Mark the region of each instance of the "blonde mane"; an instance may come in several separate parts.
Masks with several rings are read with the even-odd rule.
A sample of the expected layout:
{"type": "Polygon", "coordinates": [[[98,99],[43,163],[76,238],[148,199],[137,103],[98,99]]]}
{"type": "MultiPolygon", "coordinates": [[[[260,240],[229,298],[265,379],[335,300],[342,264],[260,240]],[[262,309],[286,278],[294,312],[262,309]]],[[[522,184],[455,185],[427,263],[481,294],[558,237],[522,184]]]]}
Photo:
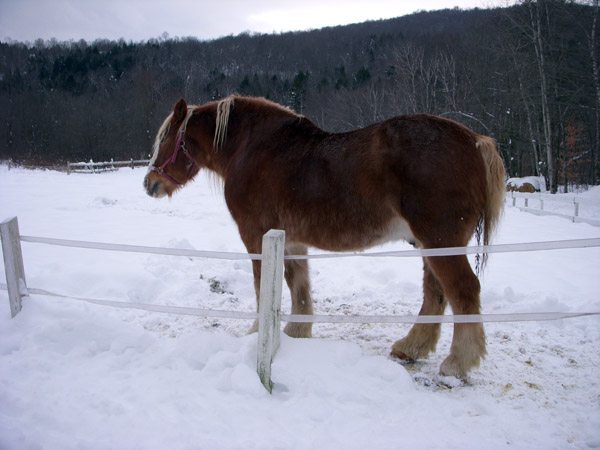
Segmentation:
{"type": "Polygon", "coordinates": [[[229,118],[230,113],[233,107],[235,95],[230,95],[224,99],[220,100],[217,105],[216,126],[215,133],[213,141],[213,147],[216,152],[224,144],[229,118]]]}

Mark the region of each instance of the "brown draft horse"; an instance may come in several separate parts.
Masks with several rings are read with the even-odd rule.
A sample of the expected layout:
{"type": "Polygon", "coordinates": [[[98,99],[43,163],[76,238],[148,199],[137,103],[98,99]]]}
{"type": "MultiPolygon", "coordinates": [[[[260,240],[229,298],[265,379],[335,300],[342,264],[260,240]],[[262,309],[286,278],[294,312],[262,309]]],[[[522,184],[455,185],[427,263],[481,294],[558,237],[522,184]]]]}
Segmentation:
{"type": "MultiPolygon", "coordinates": [[[[195,176],[201,168],[206,168],[222,177],[226,202],[249,253],[261,253],[262,235],[272,228],[286,231],[286,253],[306,254],[308,246],[333,251],[356,251],[389,241],[402,239],[422,248],[465,246],[477,230],[486,245],[501,213],[504,196],[504,166],[492,138],[479,135],[456,122],[429,115],[400,116],[352,132],[332,133],[321,130],[308,119],[266,99],[233,95],[217,102],[189,107],[183,99],[178,102],[159,130],[154,147],[154,155],[144,182],[148,195],[157,198],[172,194],[195,176]]],[[[419,315],[442,315],[449,301],[454,314],[480,314],[480,284],[466,256],[424,257],[424,300],[419,315]]],[[[455,324],[450,354],[441,365],[440,374],[463,378],[486,354],[483,326],[479,323],[455,324]]],[[[391,352],[392,356],[408,360],[423,358],[434,350],[440,334],[440,324],[415,324],[406,337],[395,342],[391,352]]],[[[293,314],[312,314],[313,310],[307,260],[285,260],[285,278],[291,292],[293,314]]],[[[293,337],[311,337],[312,324],[288,323],[284,331],[293,337]]],[[[260,262],[252,261],[257,299],[260,282],[260,262]]]]}

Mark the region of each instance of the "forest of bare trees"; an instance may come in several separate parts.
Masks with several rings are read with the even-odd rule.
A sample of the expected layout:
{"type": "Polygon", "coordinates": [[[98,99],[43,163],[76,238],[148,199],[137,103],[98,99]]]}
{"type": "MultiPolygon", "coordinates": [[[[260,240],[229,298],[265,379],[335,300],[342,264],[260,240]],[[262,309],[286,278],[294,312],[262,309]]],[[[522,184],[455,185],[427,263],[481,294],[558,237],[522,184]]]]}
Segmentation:
{"type": "Polygon", "coordinates": [[[196,105],[235,93],[268,97],[311,118],[318,125],[332,132],[352,129],[401,114],[432,113],[456,120],[479,132],[496,138],[510,176],[543,175],[553,192],[559,185],[599,184],[600,98],[598,0],[575,2],[560,0],[524,0],[510,8],[422,12],[399,18],[303,32],[268,35],[241,34],[204,42],[193,38],[157,39],[136,43],[121,41],[37,41],[33,43],[0,42],[0,159],[39,165],[68,161],[147,158],[158,126],[180,97],[196,105]]]}

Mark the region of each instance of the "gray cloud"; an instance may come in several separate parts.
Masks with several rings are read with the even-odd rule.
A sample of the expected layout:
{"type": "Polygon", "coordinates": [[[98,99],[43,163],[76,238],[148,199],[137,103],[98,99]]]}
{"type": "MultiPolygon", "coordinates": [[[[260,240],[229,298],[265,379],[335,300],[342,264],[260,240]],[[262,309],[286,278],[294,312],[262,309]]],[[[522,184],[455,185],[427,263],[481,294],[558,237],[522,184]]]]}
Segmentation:
{"type": "Polygon", "coordinates": [[[435,9],[458,6],[465,8],[477,6],[489,6],[485,0],[422,0],[418,3],[394,0],[373,0],[369,2],[348,0],[311,0],[282,2],[278,0],[169,0],[0,0],[0,38],[32,42],[36,39],[80,40],[92,41],[99,38],[132,40],[136,42],[158,37],[166,32],[172,37],[194,36],[201,39],[209,39],[245,31],[267,32],[295,30],[399,16],[420,9],[435,9]]]}

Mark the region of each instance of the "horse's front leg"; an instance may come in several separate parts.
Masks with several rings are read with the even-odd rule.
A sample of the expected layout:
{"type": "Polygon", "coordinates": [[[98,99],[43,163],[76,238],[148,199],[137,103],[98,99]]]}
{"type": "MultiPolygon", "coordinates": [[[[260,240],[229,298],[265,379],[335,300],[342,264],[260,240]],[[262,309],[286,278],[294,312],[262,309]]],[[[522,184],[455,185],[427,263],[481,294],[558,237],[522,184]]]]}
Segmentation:
{"type": "MultiPolygon", "coordinates": [[[[285,278],[291,294],[292,303],[291,314],[309,315],[313,315],[313,304],[310,289],[309,273],[307,260],[286,260],[284,264],[285,270],[285,278]]],[[[312,323],[298,323],[290,322],[284,327],[284,332],[291,337],[304,338],[312,337],[312,323]]],[[[253,268],[254,284],[256,296],[257,312],[259,309],[261,268],[261,261],[253,260],[252,263],[253,268]]],[[[302,255],[307,255],[307,247],[300,244],[290,244],[286,246],[285,254],[302,255]]],[[[257,318],[247,333],[250,334],[258,331],[258,320],[257,318]]],[[[249,253],[258,253],[257,245],[246,244],[249,253]]]]}
{"type": "MultiPolygon", "coordinates": [[[[240,236],[249,254],[260,254],[262,250],[262,234],[253,229],[250,229],[240,226],[240,236]]],[[[256,310],[258,313],[259,307],[261,271],[261,260],[252,260],[253,275],[256,301],[256,310]]],[[[258,319],[256,319],[246,334],[251,334],[258,331],[258,319]]],[[[236,221],[239,224],[238,218],[236,221]]]]}
{"type": "MultiPolygon", "coordinates": [[[[255,293],[256,297],[256,302],[257,308],[256,306],[257,313],[259,309],[260,289],[261,267],[261,261],[256,260],[252,260],[253,272],[255,293]]],[[[246,334],[251,334],[258,331],[258,319],[255,319],[252,325],[246,334]]]]}
{"type": "MultiPolygon", "coordinates": [[[[310,290],[310,281],[309,277],[308,260],[286,260],[284,264],[285,270],[285,278],[291,294],[292,305],[291,310],[292,314],[309,315],[313,315],[313,303],[310,290]]],[[[312,337],[312,323],[298,323],[290,322],[285,326],[284,331],[288,336],[299,338],[308,338],[312,337]]],[[[284,253],[294,255],[307,255],[307,246],[300,244],[288,244],[284,253]]]]}

